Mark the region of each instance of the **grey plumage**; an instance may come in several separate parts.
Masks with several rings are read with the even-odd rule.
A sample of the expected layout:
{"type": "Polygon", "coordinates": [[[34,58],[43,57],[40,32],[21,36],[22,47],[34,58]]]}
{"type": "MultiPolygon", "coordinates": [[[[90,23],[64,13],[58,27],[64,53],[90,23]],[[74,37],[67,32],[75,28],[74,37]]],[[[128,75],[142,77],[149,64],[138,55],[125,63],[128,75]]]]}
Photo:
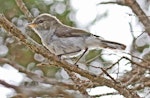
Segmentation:
{"type": "Polygon", "coordinates": [[[63,24],[55,17],[49,14],[41,14],[33,20],[31,24],[29,26],[33,28],[33,29],[39,36],[40,37],[43,44],[45,46],[53,53],[57,55],[62,55],[76,53],[91,47],[100,47],[105,48],[120,49],[122,50],[126,48],[126,46],[122,44],[115,42],[105,40],[98,36],[92,34],[86,31],[71,27],[67,26],[63,24]]]}

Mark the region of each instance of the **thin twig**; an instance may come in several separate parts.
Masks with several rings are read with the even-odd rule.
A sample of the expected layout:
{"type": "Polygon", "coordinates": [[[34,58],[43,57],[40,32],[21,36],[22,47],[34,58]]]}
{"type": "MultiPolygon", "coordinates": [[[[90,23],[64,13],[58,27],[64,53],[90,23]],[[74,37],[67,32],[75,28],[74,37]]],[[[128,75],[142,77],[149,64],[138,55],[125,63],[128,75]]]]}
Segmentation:
{"type": "Polygon", "coordinates": [[[107,71],[102,68],[100,69],[111,79],[116,83],[120,83],[118,82],[112,77],[110,77],[112,76],[108,74],[107,71]]]}
{"type": "Polygon", "coordinates": [[[124,6],[126,6],[124,2],[122,1],[111,1],[107,2],[102,2],[97,4],[97,5],[106,4],[116,4],[124,6]]]}
{"type": "Polygon", "coordinates": [[[96,98],[99,97],[111,95],[119,95],[119,93],[117,92],[111,92],[113,93],[108,93],[96,95],[91,96],[95,98],[96,96],[96,98]]]}
{"type": "Polygon", "coordinates": [[[130,31],[132,36],[133,40],[135,40],[135,37],[133,32],[133,28],[131,22],[129,22],[130,31]]]}
{"type": "Polygon", "coordinates": [[[17,92],[17,89],[18,91],[17,86],[9,84],[6,82],[2,80],[0,80],[0,84],[8,88],[12,88],[16,90],[17,92]]]}
{"type": "Polygon", "coordinates": [[[34,17],[32,15],[28,9],[25,5],[23,1],[21,0],[15,0],[17,5],[19,8],[24,14],[28,20],[29,21],[31,22],[34,17]]]}
{"type": "MultiPolygon", "coordinates": [[[[121,57],[121,58],[111,65],[108,67],[104,69],[107,71],[110,69],[111,69],[123,59],[123,57],[121,57]]],[[[103,73],[103,72],[99,74],[101,75],[105,74],[103,73]]]]}
{"type": "Polygon", "coordinates": [[[132,60],[127,57],[123,56],[123,58],[130,61],[131,63],[136,65],[142,68],[149,69],[150,69],[150,66],[145,66],[144,64],[140,64],[132,60]]]}

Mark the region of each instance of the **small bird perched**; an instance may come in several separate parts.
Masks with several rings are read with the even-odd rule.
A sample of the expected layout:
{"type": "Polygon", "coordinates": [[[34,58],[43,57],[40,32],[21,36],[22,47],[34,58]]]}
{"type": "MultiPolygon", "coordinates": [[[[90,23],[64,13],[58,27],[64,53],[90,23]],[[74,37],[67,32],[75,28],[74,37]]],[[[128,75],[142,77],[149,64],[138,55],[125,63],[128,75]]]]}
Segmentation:
{"type": "Polygon", "coordinates": [[[49,14],[45,14],[47,13],[37,16],[29,25],[29,27],[30,27],[38,34],[41,39],[42,43],[48,50],[56,55],[60,56],[70,54],[76,54],[81,51],[84,50],[86,51],[88,48],[99,47],[105,48],[118,49],[124,50],[126,47],[125,45],[115,42],[105,40],[100,37],[101,36],[94,35],[86,31],[75,28],[68,26],[67,26],[63,24],[55,17],[49,14]]]}

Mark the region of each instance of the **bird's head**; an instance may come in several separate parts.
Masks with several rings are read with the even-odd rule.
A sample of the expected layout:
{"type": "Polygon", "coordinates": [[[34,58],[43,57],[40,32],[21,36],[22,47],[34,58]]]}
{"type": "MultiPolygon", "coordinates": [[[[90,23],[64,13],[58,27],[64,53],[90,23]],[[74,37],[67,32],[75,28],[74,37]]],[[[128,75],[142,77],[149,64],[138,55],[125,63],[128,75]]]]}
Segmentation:
{"type": "Polygon", "coordinates": [[[43,13],[45,14],[42,14],[38,16],[30,23],[29,24],[28,26],[34,29],[39,30],[48,30],[51,28],[49,27],[55,26],[59,26],[60,23],[58,19],[55,17],[49,14],[43,13]]]}

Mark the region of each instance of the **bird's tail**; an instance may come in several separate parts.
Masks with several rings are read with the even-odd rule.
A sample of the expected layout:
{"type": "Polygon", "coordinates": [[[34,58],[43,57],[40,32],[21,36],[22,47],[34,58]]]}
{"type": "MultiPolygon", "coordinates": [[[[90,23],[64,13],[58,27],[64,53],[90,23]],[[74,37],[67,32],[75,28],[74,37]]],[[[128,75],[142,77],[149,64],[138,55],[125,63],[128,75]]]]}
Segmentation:
{"type": "Polygon", "coordinates": [[[109,41],[105,40],[101,40],[101,42],[104,48],[118,49],[123,50],[127,47],[126,46],[120,43],[109,41]]]}

